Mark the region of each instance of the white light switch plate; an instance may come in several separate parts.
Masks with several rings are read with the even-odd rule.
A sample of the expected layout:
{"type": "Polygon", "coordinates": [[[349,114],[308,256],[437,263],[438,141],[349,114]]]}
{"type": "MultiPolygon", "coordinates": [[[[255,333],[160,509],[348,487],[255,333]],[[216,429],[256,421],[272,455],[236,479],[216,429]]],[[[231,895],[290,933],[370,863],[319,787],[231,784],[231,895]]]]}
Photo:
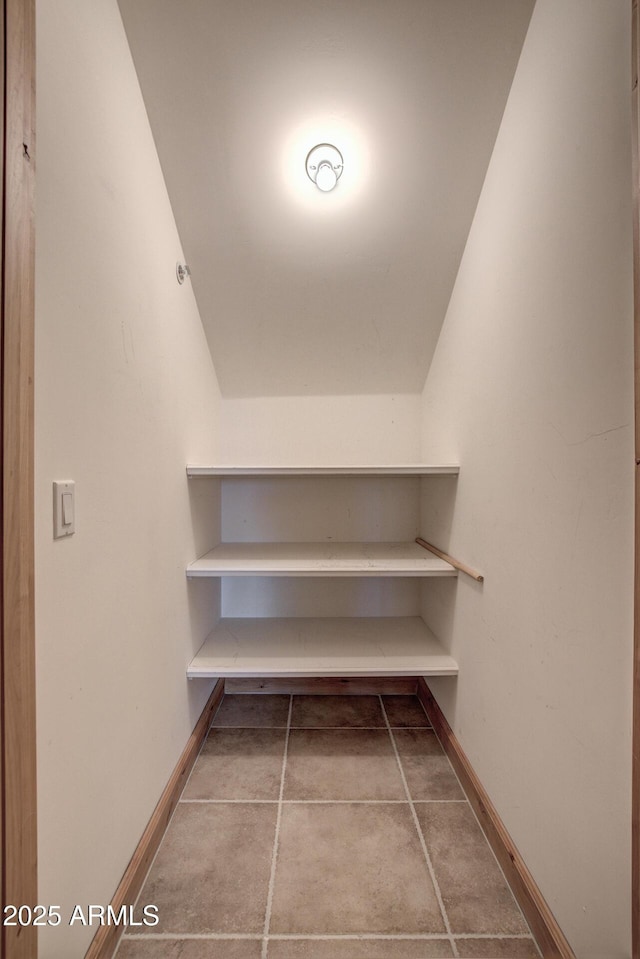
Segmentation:
{"type": "Polygon", "coordinates": [[[54,539],[68,536],[75,532],[75,481],[53,481],[54,532],[54,539]]]}

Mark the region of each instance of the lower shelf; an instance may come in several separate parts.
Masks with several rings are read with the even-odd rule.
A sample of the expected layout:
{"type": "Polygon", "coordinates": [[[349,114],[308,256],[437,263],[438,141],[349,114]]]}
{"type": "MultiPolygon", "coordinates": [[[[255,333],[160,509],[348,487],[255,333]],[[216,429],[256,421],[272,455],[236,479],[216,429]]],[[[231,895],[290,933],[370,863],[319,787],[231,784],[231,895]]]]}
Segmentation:
{"type": "Polygon", "coordinates": [[[442,647],[420,617],[354,618],[223,618],[208,637],[187,669],[187,678],[240,677],[288,677],[449,676],[458,674],[458,664],[442,647]]]}

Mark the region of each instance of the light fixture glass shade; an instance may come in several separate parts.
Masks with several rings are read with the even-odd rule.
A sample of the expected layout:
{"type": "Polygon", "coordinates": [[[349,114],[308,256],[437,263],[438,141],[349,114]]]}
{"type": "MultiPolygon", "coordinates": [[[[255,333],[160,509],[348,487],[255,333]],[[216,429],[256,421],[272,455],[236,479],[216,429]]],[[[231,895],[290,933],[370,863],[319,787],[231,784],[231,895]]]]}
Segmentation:
{"type": "Polygon", "coordinates": [[[332,167],[328,162],[323,162],[319,164],[315,181],[317,187],[324,192],[329,192],[337,185],[337,176],[332,167]]]}
{"type": "Polygon", "coordinates": [[[339,150],[331,144],[323,143],[314,147],[307,156],[305,165],[307,174],[310,178],[322,192],[329,192],[334,189],[343,171],[343,157],[339,150]]]}

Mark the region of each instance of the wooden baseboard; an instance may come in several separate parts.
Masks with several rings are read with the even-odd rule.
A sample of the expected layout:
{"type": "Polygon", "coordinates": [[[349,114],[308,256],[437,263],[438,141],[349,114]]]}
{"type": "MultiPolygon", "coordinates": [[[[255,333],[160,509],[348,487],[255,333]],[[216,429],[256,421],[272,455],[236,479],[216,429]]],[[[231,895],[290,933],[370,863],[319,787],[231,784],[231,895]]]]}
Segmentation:
{"type": "Polygon", "coordinates": [[[438,737],[459,778],[481,826],[501,866],[514,895],[528,922],[544,959],[576,959],[575,955],[483,786],[480,782],[460,744],[423,678],[418,678],[417,692],[438,737]]]}
{"type": "MultiPolygon", "coordinates": [[[[134,905],[150,866],[159,846],[203,742],[207,735],[213,716],[219,705],[224,693],[224,681],[218,680],[207,703],[165,788],[111,902],[114,911],[118,913],[122,906],[134,905]]],[[[86,954],[84,959],[111,959],[124,929],[120,926],[104,926],[99,928],[86,954]]]]}
{"type": "Polygon", "coordinates": [[[233,678],[225,680],[225,693],[242,693],[338,695],[416,695],[417,677],[398,677],[306,678],[274,678],[265,679],[233,678]]]}

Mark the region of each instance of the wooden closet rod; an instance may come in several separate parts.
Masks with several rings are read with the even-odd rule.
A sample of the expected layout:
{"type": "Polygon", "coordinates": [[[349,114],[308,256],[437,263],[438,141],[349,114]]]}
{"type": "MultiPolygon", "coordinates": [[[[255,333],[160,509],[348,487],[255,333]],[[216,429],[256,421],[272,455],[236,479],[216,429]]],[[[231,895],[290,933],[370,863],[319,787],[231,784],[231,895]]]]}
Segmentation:
{"type": "Polygon", "coordinates": [[[420,537],[416,537],[416,543],[428,550],[449,563],[456,568],[469,576],[476,581],[480,583],[484,582],[484,576],[468,566],[453,558],[449,555],[430,544],[420,537]]]}

